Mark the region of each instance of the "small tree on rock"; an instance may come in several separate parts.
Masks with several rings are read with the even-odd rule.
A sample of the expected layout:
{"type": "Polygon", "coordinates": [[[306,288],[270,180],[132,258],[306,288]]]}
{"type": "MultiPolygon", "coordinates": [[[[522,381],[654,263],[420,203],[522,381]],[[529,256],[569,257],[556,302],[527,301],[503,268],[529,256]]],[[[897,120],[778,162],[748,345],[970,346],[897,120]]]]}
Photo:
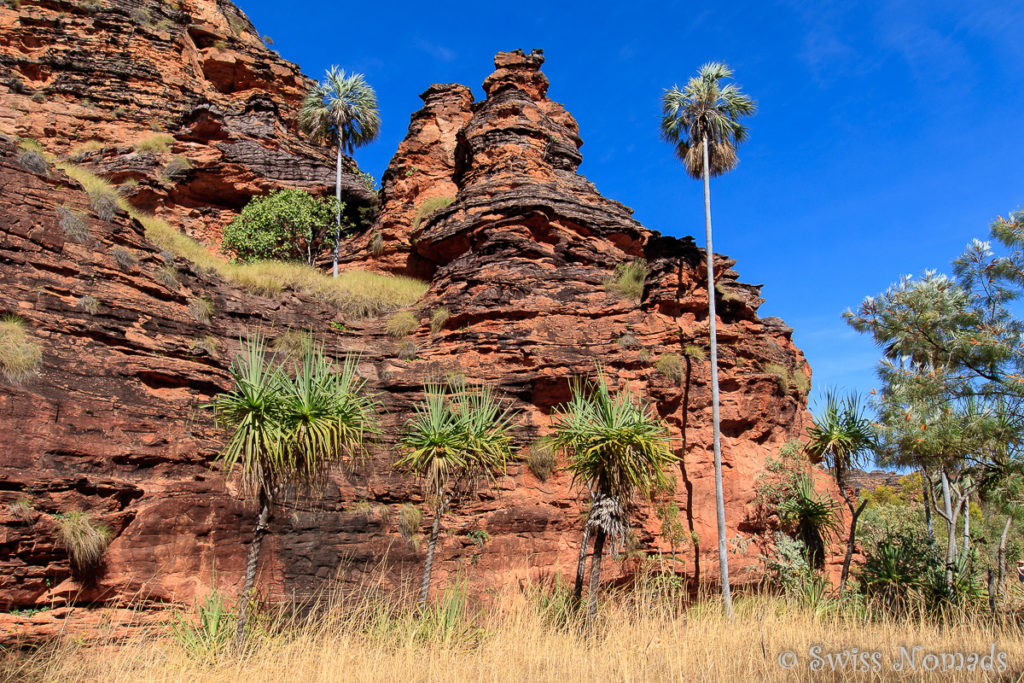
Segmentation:
{"type": "Polygon", "coordinates": [[[325,248],[330,228],[335,219],[335,214],[343,208],[335,198],[317,198],[300,189],[282,189],[260,197],[254,197],[223,231],[222,249],[242,261],[275,259],[280,260],[301,260],[312,266],[325,248]]]}

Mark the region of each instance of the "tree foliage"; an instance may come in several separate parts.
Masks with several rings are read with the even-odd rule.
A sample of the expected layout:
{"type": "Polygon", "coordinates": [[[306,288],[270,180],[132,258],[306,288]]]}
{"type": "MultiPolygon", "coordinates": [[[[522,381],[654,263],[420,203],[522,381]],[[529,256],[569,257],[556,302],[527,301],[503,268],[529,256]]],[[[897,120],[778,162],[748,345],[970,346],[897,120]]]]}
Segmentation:
{"type": "Polygon", "coordinates": [[[222,248],[242,261],[271,260],[301,260],[312,266],[325,248],[328,233],[335,221],[336,213],[344,207],[333,198],[317,198],[301,189],[282,189],[260,197],[254,197],[223,231],[222,248]]]}

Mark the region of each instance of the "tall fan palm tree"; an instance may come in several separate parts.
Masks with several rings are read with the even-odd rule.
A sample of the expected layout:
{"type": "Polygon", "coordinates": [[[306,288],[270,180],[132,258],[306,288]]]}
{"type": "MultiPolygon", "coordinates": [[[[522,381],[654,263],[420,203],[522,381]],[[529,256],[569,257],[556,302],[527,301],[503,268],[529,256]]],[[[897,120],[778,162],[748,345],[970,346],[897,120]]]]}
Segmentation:
{"type": "Polygon", "coordinates": [[[723,487],[722,483],[716,321],[710,193],[709,179],[732,170],[739,163],[735,148],[747,138],[747,131],[738,119],[755,113],[756,103],[733,83],[721,84],[722,80],[732,77],[733,71],[723,63],[707,63],[681,89],[676,85],[662,96],[663,112],[661,128],[664,138],[675,145],[676,152],[690,177],[704,180],[707,277],[709,305],[713,424],[713,443],[719,554],[723,601],[726,614],[733,614],[729,582],[723,487]]]}
{"type": "Polygon", "coordinates": [[[338,276],[338,256],[341,228],[341,172],[343,151],[353,152],[355,148],[371,143],[379,134],[380,120],[376,93],[361,74],[348,74],[337,66],[332,66],[326,73],[324,80],[313,85],[304,100],[299,115],[300,129],[307,133],[314,144],[326,144],[335,146],[337,151],[336,174],[336,190],[337,208],[333,263],[333,276],[338,276]]]}
{"type": "Polygon", "coordinates": [[[581,597],[586,549],[590,534],[594,533],[594,540],[588,608],[588,621],[596,617],[597,595],[600,583],[601,560],[606,541],[623,538],[627,528],[627,511],[634,494],[666,486],[668,481],[663,468],[678,460],[671,450],[668,429],[646,404],[626,386],[613,395],[600,368],[596,382],[577,380],[572,383],[570,402],[555,410],[550,444],[567,455],[574,484],[584,483],[591,493],[591,506],[581,542],[580,558],[574,594],[577,605],[581,597]]]}
{"type": "Polygon", "coordinates": [[[242,645],[263,540],[268,532],[273,507],[288,486],[297,484],[299,490],[315,487],[324,480],[329,466],[343,456],[360,451],[367,438],[376,431],[375,418],[377,403],[363,394],[365,382],[356,375],[356,361],[348,358],[339,372],[324,354],[322,345],[313,345],[310,339],[301,360],[295,363],[293,379],[274,355],[268,359],[266,339],[258,334],[244,342],[230,369],[234,389],[216,396],[210,405],[215,411],[217,423],[232,432],[220,456],[229,470],[239,465],[244,484],[255,493],[258,503],[257,519],[249,550],[239,608],[235,639],[236,645],[242,645]]]}
{"type": "Polygon", "coordinates": [[[849,470],[862,464],[866,455],[876,448],[876,437],[871,421],[865,416],[865,409],[856,393],[841,399],[833,389],[826,392],[824,410],[813,418],[813,423],[807,430],[809,441],[805,448],[809,455],[824,462],[829,468],[851,515],[845,554],[841,576],[840,590],[844,588],[849,575],[850,565],[854,549],[857,522],[866,505],[866,500],[855,506],[846,488],[846,475],[849,470]]]}
{"type": "Polygon", "coordinates": [[[423,479],[427,496],[434,506],[434,517],[428,543],[420,594],[420,604],[425,603],[429,594],[433,561],[442,517],[464,484],[471,484],[481,479],[493,480],[499,474],[504,473],[507,460],[511,455],[512,440],[509,431],[515,414],[508,408],[503,407],[489,386],[468,387],[464,385],[450,385],[430,384],[425,387],[425,399],[414,407],[415,413],[406,424],[398,445],[409,450],[407,455],[394,464],[396,468],[415,474],[423,479]]]}

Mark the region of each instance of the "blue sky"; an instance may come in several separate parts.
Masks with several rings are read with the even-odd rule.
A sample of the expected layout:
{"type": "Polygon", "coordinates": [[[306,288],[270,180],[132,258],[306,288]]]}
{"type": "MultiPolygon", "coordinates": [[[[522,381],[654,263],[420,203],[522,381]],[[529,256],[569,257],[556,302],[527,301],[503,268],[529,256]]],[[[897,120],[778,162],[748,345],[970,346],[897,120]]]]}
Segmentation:
{"type": "Polygon", "coordinates": [[[986,237],[990,220],[1024,204],[1024,40],[1024,2],[823,2],[677,3],[508,3],[482,4],[385,2],[353,5],[315,0],[284,7],[278,2],[240,0],[239,4],[280,53],[315,78],[332,64],[363,73],[378,92],[383,123],[380,139],[354,155],[361,166],[379,178],[407,129],[410,114],[422,105],[417,95],[433,82],[458,82],[470,86],[479,99],[496,50],[544,48],[551,96],[580,121],[584,160],[580,169],[602,193],[629,206],[647,227],[672,235],[693,235],[703,244],[702,186],[687,177],[658,132],[661,92],[686,80],[704,61],[724,61],[735,69],[738,83],[760,103],[736,171],[711,183],[716,251],[736,258],[741,281],[764,284],[762,315],[779,315],[791,326],[814,371],[815,396],[825,385],[867,391],[875,385],[876,348],[842,322],[841,313],[900,278],[930,268],[944,269],[973,237],[986,237]]]}

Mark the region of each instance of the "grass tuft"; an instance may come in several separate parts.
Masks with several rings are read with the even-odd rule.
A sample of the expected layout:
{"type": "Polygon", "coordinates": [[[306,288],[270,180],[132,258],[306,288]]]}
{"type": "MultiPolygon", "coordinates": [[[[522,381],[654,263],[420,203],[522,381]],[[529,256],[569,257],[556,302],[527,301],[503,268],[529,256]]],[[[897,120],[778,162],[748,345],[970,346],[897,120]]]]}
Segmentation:
{"type": "Polygon", "coordinates": [[[49,172],[49,166],[44,156],[38,151],[31,149],[26,149],[22,148],[17,155],[17,162],[19,166],[25,170],[38,175],[48,176],[49,172]]]}
{"type": "Polygon", "coordinates": [[[174,155],[163,168],[162,175],[163,179],[170,182],[175,182],[180,180],[185,177],[192,166],[191,162],[186,157],[179,155],[174,155]]]}
{"type": "Polygon", "coordinates": [[[451,316],[449,309],[446,307],[439,307],[432,312],[430,323],[431,331],[436,334],[442,330],[451,316]]]}
{"type": "Polygon", "coordinates": [[[409,361],[414,360],[417,356],[420,350],[418,345],[411,340],[404,340],[398,344],[396,351],[396,355],[400,360],[409,361]]]}
{"type": "Polygon", "coordinates": [[[788,393],[792,384],[792,378],[788,368],[783,365],[776,363],[764,363],[761,368],[763,373],[773,375],[780,390],[784,394],[788,393]]]}
{"type": "Polygon", "coordinates": [[[637,259],[627,264],[619,264],[615,269],[613,277],[605,283],[605,288],[620,295],[624,298],[637,302],[642,299],[646,278],[650,272],[645,259],[637,259]]]}
{"type": "Polygon", "coordinates": [[[8,513],[16,519],[23,523],[30,524],[34,522],[38,517],[39,513],[35,508],[35,504],[29,497],[21,497],[14,502],[7,505],[8,513]]]}
{"type": "Polygon", "coordinates": [[[555,452],[545,440],[539,440],[530,446],[527,454],[526,463],[530,471],[542,482],[546,481],[550,475],[554,472],[557,466],[557,460],[555,452]]]}
{"type": "Polygon", "coordinates": [[[149,153],[160,154],[167,153],[170,149],[174,141],[173,136],[167,134],[157,133],[146,137],[136,142],[134,146],[134,151],[141,153],[149,153]]]}
{"type": "Polygon", "coordinates": [[[668,353],[659,357],[655,364],[656,369],[662,374],[670,379],[677,384],[681,384],[685,377],[685,363],[683,359],[676,354],[668,353]]]}
{"type": "Polygon", "coordinates": [[[417,316],[410,311],[406,310],[397,313],[390,317],[387,322],[386,329],[389,335],[395,338],[401,338],[406,336],[419,327],[419,320],[417,316]]]}
{"type": "Polygon", "coordinates": [[[385,250],[385,245],[383,237],[380,232],[375,232],[372,236],[369,243],[369,249],[372,255],[379,256],[383,254],[385,250]]]}
{"type": "Polygon", "coordinates": [[[58,535],[61,543],[68,553],[73,566],[80,570],[90,570],[97,566],[112,537],[111,529],[107,525],[96,523],[88,513],[80,511],[72,511],[54,516],[58,529],[58,535]]]}
{"type": "Polygon", "coordinates": [[[90,314],[93,315],[97,313],[101,304],[98,299],[90,294],[85,294],[77,302],[78,307],[83,309],[90,314]]]}
{"type": "Polygon", "coordinates": [[[418,208],[414,216],[412,223],[412,230],[418,229],[422,220],[431,214],[441,209],[450,205],[454,202],[454,197],[436,196],[425,200],[418,208]]]}
{"type": "Polygon", "coordinates": [[[401,535],[407,540],[413,541],[422,521],[422,511],[414,505],[406,503],[400,507],[397,522],[398,529],[401,535]]]}
{"type": "Polygon", "coordinates": [[[24,321],[15,315],[5,315],[0,320],[0,370],[7,380],[14,384],[22,383],[38,373],[38,369],[42,360],[42,350],[40,345],[30,337],[25,328],[24,321]]]}
{"type": "Polygon", "coordinates": [[[109,251],[118,268],[124,271],[130,270],[137,262],[137,256],[131,251],[122,247],[114,247],[109,251]]]}
{"type": "Polygon", "coordinates": [[[79,212],[63,206],[58,206],[57,211],[60,218],[59,224],[65,234],[66,238],[76,243],[85,244],[91,242],[91,236],[83,215],[79,212]]]}
{"type": "Polygon", "coordinates": [[[636,349],[640,347],[640,343],[636,336],[630,333],[625,333],[617,340],[617,344],[624,349],[636,349]]]}
{"type": "Polygon", "coordinates": [[[691,344],[684,347],[684,355],[685,355],[694,360],[704,362],[707,358],[707,354],[703,347],[691,344]]]}
{"type": "Polygon", "coordinates": [[[293,359],[298,360],[304,359],[311,349],[313,341],[311,332],[297,329],[288,329],[275,337],[271,344],[272,349],[293,359]]]}
{"type": "Polygon", "coordinates": [[[191,299],[188,308],[188,313],[198,322],[208,325],[211,321],[215,311],[214,305],[211,299],[207,297],[198,297],[191,299]]]}

